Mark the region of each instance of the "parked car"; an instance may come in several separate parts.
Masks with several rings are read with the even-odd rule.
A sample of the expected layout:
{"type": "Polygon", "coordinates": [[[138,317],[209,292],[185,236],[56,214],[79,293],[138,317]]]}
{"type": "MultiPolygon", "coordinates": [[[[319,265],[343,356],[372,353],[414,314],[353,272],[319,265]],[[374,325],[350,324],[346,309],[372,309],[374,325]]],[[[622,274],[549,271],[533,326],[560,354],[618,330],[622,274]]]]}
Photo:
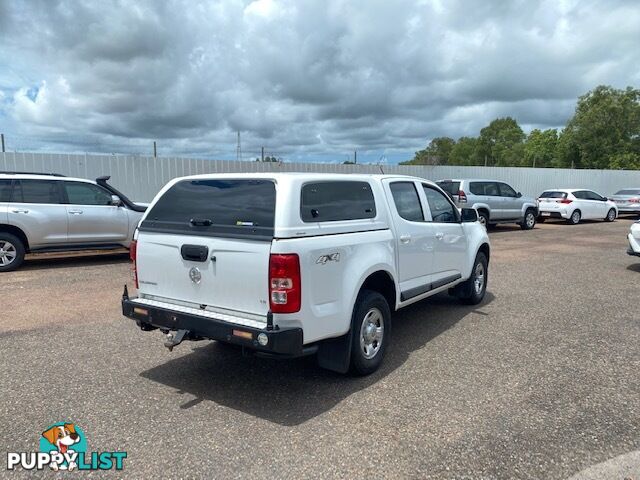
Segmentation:
{"type": "Polygon", "coordinates": [[[0,172],[0,272],[15,270],[22,265],[26,252],[66,251],[88,249],[105,249],[129,247],[134,231],[146,208],[145,204],[135,204],[108,184],[109,177],[102,177],[96,181],[66,177],[56,174],[9,172],[0,172]]]}
{"type": "Polygon", "coordinates": [[[618,212],[616,204],[612,201],[593,191],[584,189],[551,189],[543,192],[538,199],[540,215],[537,221],[542,222],[549,218],[561,218],[566,220],[570,224],[577,224],[583,219],[603,219],[606,221],[611,222],[616,219],[618,212]]]}
{"type": "Polygon", "coordinates": [[[615,202],[618,209],[619,214],[627,213],[630,214],[640,214],[640,188],[627,188],[617,191],[610,199],[615,202]]]}
{"type": "Polygon", "coordinates": [[[632,224],[630,228],[630,232],[628,235],[629,248],[627,252],[630,255],[636,256],[640,256],[640,221],[639,221],[632,224]]]}
{"type": "Polygon", "coordinates": [[[535,199],[524,196],[505,182],[493,180],[471,179],[454,179],[452,180],[441,180],[436,183],[449,194],[459,208],[468,207],[476,209],[481,223],[486,226],[502,223],[517,223],[524,229],[530,229],[534,228],[538,214],[538,205],[535,199]]]}
{"type": "Polygon", "coordinates": [[[472,305],[482,301],[487,287],[490,246],[486,230],[477,220],[476,210],[465,208],[460,213],[448,196],[435,183],[409,176],[267,173],[263,174],[211,174],[174,179],[158,193],[142,219],[131,250],[138,296],[130,296],[126,288],[122,300],[123,314],[134,320],[143,331],[158,328],[166,334],[164,345],[171,349],[184,340],[206,338],[239,345],[265,357],[294,357],[316,353],[321,367],[344,373],[349,369],[363,375],[378,369],[388,345],[391,328],[391,312],[445,290],[472,305]]]}

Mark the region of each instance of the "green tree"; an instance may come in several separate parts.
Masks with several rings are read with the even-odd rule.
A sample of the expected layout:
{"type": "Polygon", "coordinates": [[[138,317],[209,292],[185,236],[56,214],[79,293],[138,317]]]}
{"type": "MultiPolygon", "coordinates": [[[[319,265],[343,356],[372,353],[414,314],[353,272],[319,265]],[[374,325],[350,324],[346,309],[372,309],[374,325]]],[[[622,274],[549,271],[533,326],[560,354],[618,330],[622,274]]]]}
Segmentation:
{"type": "Polygon", "coordinates": [[[400,163],[402,165],[419,165],[448,164],[451,151],[455,143],[454,139],[447,137],[436,137],[430,141],[426,148],[417,152],[412,160],[400,163]]]}
{"type": "Polygon", "coordinates": [[[494,119],[489,125],[481,130],[477,151],[481,158],[487,157],[487,165],[504,166],[518,165],[522,163],[523,147],[523,142],[526,136],[515,119],[509,117],[494,119]]]}
{"type": "Polygon", "coordinates": [[[556,150],[558,139],[558,132],[554,129],[549,129],[542,131],[538,129],[534,129],[529,134],[524,145],[524,166],[543,167],[548,167],[552,166],[556,155],[556,150]]]}
{"type": "Polygon", "coordinates": [[[579,98],[574,116],[570,119],[565,130],[571,141],[577,148],[579,156],[579,165],[584,168],[611,168],[626,162],[631,167],[637,164],[640,153],[640,90],[629,87],[623,90],[601,85],[579,98]]]}
{"type": "Polygon", "coordinates": [[[449,164],[454,165],[478,165],[483,164],[484,160],[480,161],[477,150],[478,146],[478,139],[473,137],[461,137],[452,148],[449,157],[449,164]]]}

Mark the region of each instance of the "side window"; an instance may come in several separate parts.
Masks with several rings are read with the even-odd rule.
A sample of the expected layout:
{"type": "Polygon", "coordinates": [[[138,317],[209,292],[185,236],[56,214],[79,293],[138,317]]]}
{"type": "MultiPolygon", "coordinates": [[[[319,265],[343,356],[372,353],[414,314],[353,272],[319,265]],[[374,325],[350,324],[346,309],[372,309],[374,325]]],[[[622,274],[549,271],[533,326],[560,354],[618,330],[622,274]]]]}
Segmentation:
{"type": "Polygon", "coordinates": [[[399,214],[405,220],[417,222],[424,222],[424,216],[417,191],[413,182],[396,182],[391,183],[390,187],[395,204],[399,214]]]}
{"type": "Polygon", "coordinates": [[[498,186],[499,186],[500,196],[507,197],[516,197],[516,194],[517,195],[515,191],[512,187],[505,183],[499,183],[498,186]]]}
{"type": "Polygon", "coordinates": [[[485,195],[484,184],[485,186],[484,182],[471,182],[470,185],[470,192],[475,195],[485,195]]]}
{"type": "Polygon", "coordinates": [[[307,184],[302,187],[301,202],[301,217],[304,222],[319,222],[362,219],[374,218],[376,214],[375,200],[370,185],[366,182],[344,181],[336,181],[334,182],[320,182],[307,184]]]}
{"type": "Polygon", "coordinates": [[[586,198],[590,200],[603,201],[604,199],[603,197],[596,193],[592,191],[586,191],[586,198]]]}
{"type": "Polygon", "coordinates": [[[498,184],[494,182],[486,182],[485,185],[485,195],[490,196],[500,196],[500,194],[498,188],[498,184]]]}
{"type": "Polygon", "coordinates": [[[581,200],[587,199],[586,192],[584,191],[574,191],[573,194],[574,197],[578,199],[583,199],[581,200]]]}
{"type": "Polygon", "coordinates": [[[424,193],[425,193],[431,214],[432,220],[433,222],[442,223],[458,223],[458,218],[455,208],[442,193],[428,186],[423,184],[424,193]]]}
{"type": "Polygon", "coordinates": [[[60,193],[59,181],[45,180],[30,180],[20,180],[14,187],[12,201],[18,203],[49,204],[62,204],[60,193]]]}
{"type": "Polygon", "coordinates": [[[0,203],[4,203],[9,202],[11,198],[11,194],[12,180],[6,179],[0,179],[0,203]]]}
{"type": "Polygon", "coordinates": [[[110,194],[101,188],[93,184],[78,182],[66,182],[65,180],[64,185],[69,204],[80,205],[111,205],[111,194],[110,194]]]}

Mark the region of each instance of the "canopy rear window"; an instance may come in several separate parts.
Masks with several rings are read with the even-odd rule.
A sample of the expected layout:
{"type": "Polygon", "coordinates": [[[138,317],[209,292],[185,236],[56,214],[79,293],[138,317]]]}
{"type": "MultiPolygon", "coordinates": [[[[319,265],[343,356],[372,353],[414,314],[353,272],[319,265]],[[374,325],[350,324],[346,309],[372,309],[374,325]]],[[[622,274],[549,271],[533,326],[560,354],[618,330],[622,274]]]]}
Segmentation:
{"type": "Polygon", "coordinates": [[[183,180],[171,187],[156,203],[140,226],[140,231],[148,231],[194,235],[266,239],[273,239],[276,195],[275,184],[272,180],[252,179],[206,179],[202,180],[183,180]]]}

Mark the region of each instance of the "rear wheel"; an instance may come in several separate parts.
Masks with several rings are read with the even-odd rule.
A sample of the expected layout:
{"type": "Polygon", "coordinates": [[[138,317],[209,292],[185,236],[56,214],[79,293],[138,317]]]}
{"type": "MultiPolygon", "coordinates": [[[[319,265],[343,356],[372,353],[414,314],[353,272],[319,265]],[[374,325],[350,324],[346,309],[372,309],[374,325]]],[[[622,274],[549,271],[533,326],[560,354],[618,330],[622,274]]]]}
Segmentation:
{"type": "Polygon", "coordinates": [[[536,223],[536,217],[535,213],[533,209],[528,209],[525,214],[524,220],[523,221],[520,225],[522,229],[527,230],[533,229],[536,223]]]}
{"type": "Polygon", "coordinates": [[[479,210],[478,213],[478,222],[484,226],[488,229],[489,225],[489,214],[484,210],[479,210]]]}
{"type": "Polygon", "coordinates": [[[567,221],[570,224],[575,225],[579,223],[581,219],[581,213],[579,210],[575,210],[567,221]]]}
{"type": "Polygon", "coordinates": [[[385,298],[380,293],[368,290],[362,290],[358,296],[352,318],[352,326],[351,371],[359,375],[369,375],[378,369],[382,362],[391,331],[391,316],[389,307],[385,298]]]}
{"type": "Polygon", "coordinates": [[[615,220],[616,216],[616,214],[615,209],[611,208],[608,212],[607,216],[605,217],[605,221],[609,222],[613,222],[615,220]]]}
{"type": "Polygon", "coordinates": [[[20,267],[24,261],[25,251],[24,245],[20,239],[13,235],[8,233],[0,232],[0,272],[5,272],[14,270],[20,267]]]}
{"type": "Polygon", "coordinates": [[[485,295],[488,279],[488,261],[486,256],[483,252],[479,252],[476,257],[472,270],[470,278],[458,286],[458,296],[463,302],[472,305],[479,304],[483,299],[485,295]]]}

